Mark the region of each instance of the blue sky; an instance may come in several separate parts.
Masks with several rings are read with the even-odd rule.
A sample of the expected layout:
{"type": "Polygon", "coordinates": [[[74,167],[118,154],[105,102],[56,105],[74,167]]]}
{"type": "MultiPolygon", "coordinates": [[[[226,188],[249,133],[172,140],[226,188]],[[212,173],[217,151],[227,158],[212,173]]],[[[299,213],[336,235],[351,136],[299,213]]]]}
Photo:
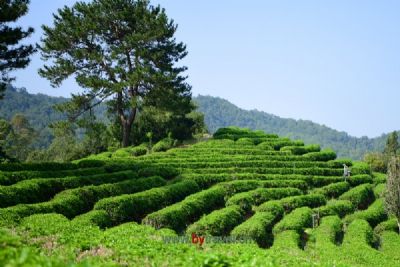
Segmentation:
{"type": "MultiPolygon", "coordinates": [[[[400,15],[400,1],[377,1],[347,0],[325,1],[312,0],[292,1],[281,1],[189,0],[155,0],[151,2],[165,7],[168,15],[179,25],[177,39],[187,44],[189,54],[183,62],[188,68],[189,82],[193,87],[193,95],[202,94],[222,97],[244,109],[257,109],[283,117],[311,120],[348,133],[355,136],[377,136],[382,133],[400,129],[400,119],[398,110],[400,97],[400,15]]],[[[39,55],[35,55],[29,68],[13,73],[17,76],[16,87],[26,87],[29,92],[39,92],[56,96],[67,96],[80,90],[71,78],[58,88],[52,88],[47,80],[38,76],[37,69],[43,65],[39,55]]],[[[18,24],[35,28],[36,32],[29,41],[39,42],[42,31],[39,25],[52,23],[52,14],[60,7],[74,4],[74,0],[31,0],[29,14],[19,20],[18,24]]]]}

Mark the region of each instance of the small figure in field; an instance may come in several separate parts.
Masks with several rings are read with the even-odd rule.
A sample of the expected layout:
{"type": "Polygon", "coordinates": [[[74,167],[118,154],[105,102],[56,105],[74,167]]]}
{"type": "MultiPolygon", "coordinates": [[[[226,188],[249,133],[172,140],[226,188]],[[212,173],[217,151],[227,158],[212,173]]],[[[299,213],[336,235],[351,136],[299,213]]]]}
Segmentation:
{"type": "Polygon", "coordinates": [[[348,176],[349,178],[351,174],[351,172],[349,168],[346,164],[343,164],[344,169],[344,173],[343,176],[345,179],[346,181],[348,176]]]}

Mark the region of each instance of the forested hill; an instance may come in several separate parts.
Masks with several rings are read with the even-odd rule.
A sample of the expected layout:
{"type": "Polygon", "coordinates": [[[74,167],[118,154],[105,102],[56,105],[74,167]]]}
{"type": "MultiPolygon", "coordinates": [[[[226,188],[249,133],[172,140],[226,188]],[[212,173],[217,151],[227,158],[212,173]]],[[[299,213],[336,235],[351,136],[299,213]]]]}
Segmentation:
{"type": "MultiPolygon", "coordinates": [[[[376,138],[358,138],[350,136],[344,132],[340,132],[322,125],[308,121],[281,118],[271,114],[254,110],[244,110],[239,108],[226,100],[217,97],[205,96],[199,96],[194,98],[199,107],[199,110],[205,114],[205,121],[210,132],[212,132],[221,127],[232,126],[247,127],[251,129],[258,129],[288,137],[295,139],[301,139],[308,143],[313,143],[320,144],[324,147],[331,147],[337,152],[339,157],[350,157],[354,159],[360,159],[366,151],[378,151],[383,150],[384,144],[386,139],[386,135],[376,138]]],[[[53,97],[42,94],[31,94],[22,89],[8,88],[5,95],[5,99],[0,102],[0,118],[4,118],[8,120],[16,113],[22,113],[28,118],[34,128],[40,132],[40,146],[47,146],[50,142],[51,136],[50,132],[46,126],[50,123],[63,118],[63,116],[52,109],[53,105],[67,100],[66,98],[58,97],[53,97]]],[[[100,119],[105,119],[105,106],[100,106],[96,111],[96,116],[100,119]]]]}
{"type": "Polygon", "coordinates": [[[199,106],[199,110],[205,114],[205,121],[210,132],[213,132],[219,128],[229,126],[247,127],[251,129],[258,129],[295,139],[302,139],[306,143],[313,143],[320,144],[325,148],[329,147],[334,149],[337,153],[339,157],[350,157],[354,159],[361,159],[366,151],[381,151],[383,150],[387,135],[383,135],[376,138],[369,138],[365,137],[359,138],[348,135],[346,132],[341,132],[319,124],[310,121],[281,118],[277,116],[256,110],[246,110],[239,108],[228,101],[217,97],[205,96],[199,96],[194,99],[199,106]]]}

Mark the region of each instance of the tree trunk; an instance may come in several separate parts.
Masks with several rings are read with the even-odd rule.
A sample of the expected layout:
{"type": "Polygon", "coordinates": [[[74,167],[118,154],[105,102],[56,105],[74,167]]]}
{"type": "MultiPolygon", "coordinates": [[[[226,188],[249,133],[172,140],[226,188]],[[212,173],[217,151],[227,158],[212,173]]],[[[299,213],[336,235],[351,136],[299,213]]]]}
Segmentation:
{"type": "Polygon", "coordinates": [[[398,217],[397,222],[399,233],[400,235],[400,222],[398,217]]]}
{"type": "Polygon", "coordinates": [[[130,140],[131,126],[132,126],[129,122],[126,122],[122,123],[123,130],[122,147],[128,147],[130,144],[130,140]]]}

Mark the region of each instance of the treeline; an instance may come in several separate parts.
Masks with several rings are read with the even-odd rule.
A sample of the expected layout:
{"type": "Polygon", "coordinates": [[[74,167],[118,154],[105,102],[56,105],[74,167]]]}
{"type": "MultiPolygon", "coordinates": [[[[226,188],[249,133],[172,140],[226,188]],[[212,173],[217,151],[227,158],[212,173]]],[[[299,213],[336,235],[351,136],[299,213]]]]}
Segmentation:
{"type": "Polygon", "coordinates": [[[321,144],[322,148],[331,148],[336,151],[339,157],[344,157],[358,160],[362,159],[365,153],[373,151],[383,151],[388,134],[375,138],[363,137],[359,138],[351,136],[344,132],[340,132],[325,126],[310,121],[281,118],[277,116],[256,110],[244,110],[239,108],[226,100],[220,98],[208,96],[199,96],[193,99],[198,104],[200,112],[204,113],[205,118],[205,122],[210,132],[214,132],[221,127],[234,126],[249,128],[255,130],[261,130],[293,139],[300,139],[309,144],[321,144]]]}

